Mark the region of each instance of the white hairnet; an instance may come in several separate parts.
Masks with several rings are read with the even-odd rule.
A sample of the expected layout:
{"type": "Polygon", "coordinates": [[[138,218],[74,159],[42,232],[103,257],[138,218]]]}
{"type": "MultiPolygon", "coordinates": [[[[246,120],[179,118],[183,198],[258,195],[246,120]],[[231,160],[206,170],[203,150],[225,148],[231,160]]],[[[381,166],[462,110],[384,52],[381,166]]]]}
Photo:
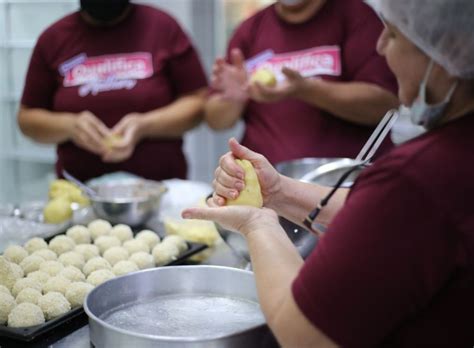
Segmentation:
{"type": "Polygon", "coordinates": [[[365,0],[371,6],[389,22],[394,25],[411,41],[435,61],[442,66],[453,76],[468,79],[474,78],[474,0],[365,0]]]}

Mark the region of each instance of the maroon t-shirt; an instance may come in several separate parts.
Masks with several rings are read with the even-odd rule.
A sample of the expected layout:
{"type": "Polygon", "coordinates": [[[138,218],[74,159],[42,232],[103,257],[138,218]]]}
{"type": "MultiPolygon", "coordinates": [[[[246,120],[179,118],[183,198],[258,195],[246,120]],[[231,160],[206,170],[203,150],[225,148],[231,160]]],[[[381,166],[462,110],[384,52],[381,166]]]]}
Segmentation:
{"type": "MultiPolygon", "coordinates": [[[[301,24],[291,24],[284,21],[278,16],[274,5],[269,6],[247,20],[238,28],[230,42],[229,49],[240,48],[247,60],[271,48],[276,54],[294,52],[331,46],[339,47],[340,53],[341,72],[336,76],[321,75],[322,78],[333,81],[350,82],[354,81],[374,83],[393,92],[397,90],[395,79],[389,70],[384,59],[376,53],[376,43],[383,26],[373,11],[361,0],[329,0],[315,16],[301,24]]],[[[304,157],[355,157],[371,133],[372,128],[344,121],[324,111],[303,102],[293,99],[268,104],[249,102],[244,115],[246,130],[243,140],[243,144],[264,155],[273,163],[304,157]]]]}
{"type": "Polygon", "coordinates": [[[337,343],[345,347],[473,347],[474,333],[472,317],[474,310],[474,190],[474,164],[471,159],[474,152],[474,117],[473,113],[400,146],[381,158],[357,180],[342,210],[336,217],[317,247],[308,259],[293,285],[293,295],[300,309],[309,320],[337,343]]]}
{"type": "MultiPolygon", "coordinates": [[[[121,24],[110,28],[101,28],[88,25],[77,12],[67,16],[49,27],[40,37],[33,52],[26,80],[22,103],[30,108],[44,108],[52,111],[78,113],[85,110],[91,111],[109,127],[113,127],[124,116],[132,112],[143,113],[166,106],[181,96],[206,86],[206,77],[195,50],[186,35],[175,20],[164,12],[152,7],[140,5],[133,5],[131,13],[121,24]]],[[[123,170],[148,178],[157,180],[176,177],[186,178],[186,162],[182,150],[182,139],[154,139],[141,142],[130,159],[119,164],[106,164],[97,156],[79,148],[71,142],[58,145],[57,173],[64,168],[80,179],[84,180],[110,172],[123,170]]]]}

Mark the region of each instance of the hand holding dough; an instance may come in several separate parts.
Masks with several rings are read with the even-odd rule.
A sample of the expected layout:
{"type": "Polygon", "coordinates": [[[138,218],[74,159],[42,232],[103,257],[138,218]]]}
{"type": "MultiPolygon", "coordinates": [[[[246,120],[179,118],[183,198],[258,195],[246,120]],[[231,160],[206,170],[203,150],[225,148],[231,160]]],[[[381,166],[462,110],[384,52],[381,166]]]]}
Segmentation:
{"type": "Polygon", "coordinates": [[[263,68],[256,70],[252,75],[250,79],[251,84],[252,83],[257,82],[267,87],[275,87],[277,84],[276,76],[274,74],[271,70],[264,68],[263,68]]]}
{"type": "Polygon", "coordinates": [[[263,198],[261,192],[260,186],[257,175],[253,166],[250,161],[237,159],[236,162],[244,169],[245,173],[245,185],[244,189],[240,192],[239,196],[234,200],[227,200],[227,205],[242,205],[253,206],[259,208],[263,207],[263,198]]]}

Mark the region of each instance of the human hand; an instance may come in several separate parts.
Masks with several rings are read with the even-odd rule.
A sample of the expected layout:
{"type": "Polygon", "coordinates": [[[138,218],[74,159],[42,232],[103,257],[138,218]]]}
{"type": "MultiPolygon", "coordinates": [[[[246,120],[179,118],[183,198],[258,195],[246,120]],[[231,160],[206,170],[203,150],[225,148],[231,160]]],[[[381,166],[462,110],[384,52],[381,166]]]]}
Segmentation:
{"type": "Polygon", "coordinates": [[[246,89],[248,78],[245,66],[245,60],[242,53],[238,48],[231,51],[231,64],[227,63],[224,58],[218,58],[214,64],[211,79],[211,87],[220,92],[223,98],[236,101],[245,101],[249,98],[246,89]]]}
{"type": "Polygon", "coordinates": [[[144,129],[143,123],[144,117],[136,112],[125,116],[118,122],[112,130],[111,134],[118,136],[118,140],[115,141],[112,147],[108,149],[102,158],[104,162],[121,162],[126,160],[132,156],[136,146],[144,137],[143,129],[144,129]]]}
{"type": "Polygon", "coordinates": [[[305,85],[305,78],[300,75],[297,71],[287,68],[283,68],[282,72],[287,78],[282,82],[273,87],[266,86],[258,82],[251,83],[248,88],[249,97],[258,102],[265,103],[276,102],[296,95],[305,85]]]}
{"type": "Polygon", "coordinates": [[[275,170],[263,155],[256,153],[241,145],[233,138],[228,141],[230,150],[231,151],[220,157],[219,166],[215,171],[215,178],[213,182],[214,193],[210,201],[210,205],[221,206],[225,205],[227,199],[235,199],[244,188],[245,182],[245,172],[243,168],[235,162],[236,159],[244,159],[248,160],[252,163],[258,178],[265,207],[270,206],[276,193],[280,191],[281,182],[279,173],[275,170]]]}
{"type": "Polygon", "coordinates": [[[106,151],[103,140],[110,134],[110,130],[105,125],[105,124],[92,113],[88,111],[82,111],[79,115],[73,116],[72,120],[71,141],[79,147],[97,155],[103,155],[106,151]]]}

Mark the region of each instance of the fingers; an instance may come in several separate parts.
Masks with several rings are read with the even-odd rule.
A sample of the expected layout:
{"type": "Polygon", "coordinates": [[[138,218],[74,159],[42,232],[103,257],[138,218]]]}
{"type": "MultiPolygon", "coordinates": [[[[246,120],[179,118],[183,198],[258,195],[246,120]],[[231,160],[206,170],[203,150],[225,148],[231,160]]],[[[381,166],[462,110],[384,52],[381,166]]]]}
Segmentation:
{"type": "Polygon", "coordinates": [[[216,217],[216,215],[214,210],[220,208],[187,208],[189,209],[185,209],[182,213],[182,217],[185,219],[193,219],[210,220],[214,220],[212,219],[216,217]]]}
{"type": "Polygon", "coordinates": [[[300,73],[296,71],[286,67],[283,67],[282,69],[282,73],[285,75],[288,80],[302,80],[303,78],[300,73]]]}
{"type": "Polygon", "coordinates": [[[245,159],[246,159],[253,163],[261,160],[264,158],[261,154],[257,153],[242,145],[233,137],[229,140],[229,147],[232,153],[236,158],[245,159]]]}
{"type": "Polygon", "coordinates": [[[237,48],[234,48],[231,52],[231,63],[235,66],[240,69],[244,69],[245,67],[245,59],[243,54],[241,50],[237,48]]]}

